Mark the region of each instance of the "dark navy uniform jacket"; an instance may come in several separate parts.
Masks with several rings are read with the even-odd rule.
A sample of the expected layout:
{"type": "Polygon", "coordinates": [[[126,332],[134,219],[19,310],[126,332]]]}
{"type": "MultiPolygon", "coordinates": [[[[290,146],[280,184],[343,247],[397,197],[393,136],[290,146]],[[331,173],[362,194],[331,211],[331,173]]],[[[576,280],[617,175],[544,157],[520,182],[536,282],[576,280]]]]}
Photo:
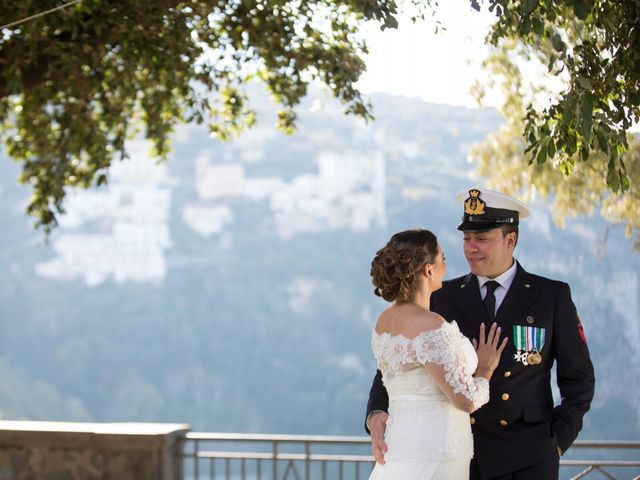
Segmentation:
{"type": "MultiPolygon", "coordinates": [[[[573,302],[568,284],[528,273],[518,264],[514,280],[496,314],[496,321],[509,341],[501,357],[499,364],[490,381],[490,402],[471,414],[475,455],[482,477],[499,476],[533,464],[560,449],[565,452],[575,440],[582,426],[582,418],[589,409],[594,391],[594,372],[582,327],[573,302]],[[544,328],[546,338],[541,352],[542,362],[536,365],[525,365],[514,358],[516,351],[513,336],[513,325],[544,328]],[[559,405],[554,405],[550,381],[551,370],[555,360],[557,380],[562,399],[559,405]]],[[[469,338],[478,338],[480,323],[488,324],[488,318],[482,303],[478,281],[475,275],[469,274],[443,283],[443,287],[431,295],[431,309],[440,314],[448,321],[456,321],[463,334],[469,338]]],[[[367,411],[388,410],[388,396],[378,370],[371,387],[367,411]]]]}

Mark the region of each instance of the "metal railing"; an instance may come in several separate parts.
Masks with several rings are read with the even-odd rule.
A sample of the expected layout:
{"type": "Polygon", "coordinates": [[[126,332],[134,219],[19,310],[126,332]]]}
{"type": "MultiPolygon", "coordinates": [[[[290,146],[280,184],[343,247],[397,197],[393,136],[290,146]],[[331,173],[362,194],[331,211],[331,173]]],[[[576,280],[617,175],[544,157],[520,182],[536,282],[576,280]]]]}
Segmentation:
{"type": "Polygon", "coordinates": [[[367,479],[373,466],[373,459],[370,453],[369,437],[288,435],[217,433],[203,433],[193,432],[186,435],[183,451],[183,480],[288,480],[292,479],[299,480],[354,480],[367,479]]]}
{"type": "MultiPolygon", "coordinates": [[[[190,432],[186,435],[182,452],[183,480],[354,480],[367,479],[373,466],[369,437],[363,436],[327,436],[190,432]]],[[[640,480],[640,441],[576,441],[561,461],[561,477],[576,480],[584,478],[630,479],[640,480]],[[591,457],[584,456],[587,449],[591,457]]]]}
{"type": "Polygon", "coordinates": [[[600,473],[599,479],[603,477],[611,480],[624,479],[640,480],[640,441],[590,441],[576,441],[567,453],[566,458],[560,459],[561,471],[572,471],[571,480],[578,480],[586,477],[593,478],[590,474],[600,473]],[[575,457],[584,457],[584,450],[589,450],[592,459],[574,458],[575,457]],[[622,457],[617,459],[611,457],[622,457]]]}

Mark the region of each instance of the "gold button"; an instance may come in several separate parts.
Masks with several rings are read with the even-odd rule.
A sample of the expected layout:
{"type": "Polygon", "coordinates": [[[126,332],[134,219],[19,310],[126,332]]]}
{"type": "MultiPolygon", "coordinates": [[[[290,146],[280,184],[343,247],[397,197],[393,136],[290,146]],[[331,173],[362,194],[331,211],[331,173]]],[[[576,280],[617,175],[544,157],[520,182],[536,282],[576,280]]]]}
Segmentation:
{"type": "Polygon", "coordinates": [[[505,420],[500,420],[500,422],[499,422],[501,426],[507,426],[508,424],[509,423],[505,420]]]}
{"type": "Polygon", "coordinates": [[[503,375],[506,379],[507,378],[511,376],[511,371],[507,371],[506,372],[505,371],[503,375]]]}
{"type": "Polygon", "coordinates": [[[470,419],[470,423],[471,425],[475,424],[475,418],[471,416],[470,419]]]}
{"type": "Polygon", "coordinates": [[[503,393],[501,397],[502,399],[502,400],[506,401],[509,400],[510,397],[508,393],[503,393]]]}

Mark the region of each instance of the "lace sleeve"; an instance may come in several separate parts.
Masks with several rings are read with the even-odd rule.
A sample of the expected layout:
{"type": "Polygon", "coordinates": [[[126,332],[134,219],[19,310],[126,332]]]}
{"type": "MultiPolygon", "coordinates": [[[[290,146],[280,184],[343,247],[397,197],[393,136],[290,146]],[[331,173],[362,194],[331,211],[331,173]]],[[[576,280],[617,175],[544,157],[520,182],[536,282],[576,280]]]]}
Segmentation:
{"type": "Polygon", "coordinates": [[[423,365],[434,364],[440,367],[444,381],[454,395],[462,395],[473,404],[474,411],[489,401],[489,381],[481,377],[472,377],[477,365],[477,358],[474,350],[468,339],[461,334],[456,323],[452,322],[451,324],[445,324],[437,330],[418,335],[413,342],[417,361],[423,365]]]}

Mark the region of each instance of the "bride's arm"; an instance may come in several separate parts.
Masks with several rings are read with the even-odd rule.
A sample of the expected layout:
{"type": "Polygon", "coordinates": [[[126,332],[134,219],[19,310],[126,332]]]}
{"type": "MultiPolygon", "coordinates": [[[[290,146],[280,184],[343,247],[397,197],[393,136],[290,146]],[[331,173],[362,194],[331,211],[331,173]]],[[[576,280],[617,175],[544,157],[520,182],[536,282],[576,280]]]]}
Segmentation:
{"type": "Polygon", "coordinates": [[[489,382],[487,378],[479,376],[473,377],[467,373],[462,371],[447,375],[444,366],[433,363],[426,363],[425,367],[436,383],[443,392],[455,407],[468,413],[475,411],[489,401],[489,382]]]}
{"type": "Polygon", "coordinates": [[[478,409],[489,401],[489,380],[498,363],[499,358],[507,342],[507,338],[499,343],[500,331],[494,322],[486,338],[484,324],[480,330],[480,340],[477,346],[477,351],[479,362],[476,372],[469,371],[468,364],[462,342],[468,342],[460,333],[457,326],[438,330],[437,334],[424,336],[414,345],[418,360],[424,364],[436,383],[455,407],[469,413],[478,409]]]}

